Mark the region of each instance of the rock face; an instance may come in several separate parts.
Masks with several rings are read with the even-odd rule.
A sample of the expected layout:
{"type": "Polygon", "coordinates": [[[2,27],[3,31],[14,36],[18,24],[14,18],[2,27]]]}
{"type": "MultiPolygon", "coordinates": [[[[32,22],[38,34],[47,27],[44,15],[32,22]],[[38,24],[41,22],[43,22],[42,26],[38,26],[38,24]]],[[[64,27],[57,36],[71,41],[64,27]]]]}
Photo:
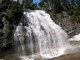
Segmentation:
{"type": "Polygon", "coordinates": [[[54,21],[49,17],[51,16],[44,11],[42,10],[27,10],[29,11],[25,11],[24,14],[21,19],[18,26],[17,27],[14,33],[14,37],[17,53],[18,51],[19,56],[27,56],[31,55],[36,56],[37,54],[37,56],[39,55],[43,57],[44,58],[50,58],[58,56],[62,54],[64,54],[65,47],[69,45],[69,42],[67,41],[68,37],[67,34],[61,27],[54,23],[54,21]]]}
{"type": "Polygon", "coordinates": [[[56,58],[50,59],[51,60],[80,60],[80,52],[76,52],[78,53],[74,53],[61,56],[56,58]]]}
{"type": "Polygon", "coordinates": [[[69,39],[69,41],[80,41],[80,34],[76,35],[69,39]]]}
{"type": "Polygon", "coordinates": [[[80,34],[79,34],[77,35],[76,35],[69,39],[70,44],[74,46],[76,45],[79,46],[80,44],[80,34]]]}

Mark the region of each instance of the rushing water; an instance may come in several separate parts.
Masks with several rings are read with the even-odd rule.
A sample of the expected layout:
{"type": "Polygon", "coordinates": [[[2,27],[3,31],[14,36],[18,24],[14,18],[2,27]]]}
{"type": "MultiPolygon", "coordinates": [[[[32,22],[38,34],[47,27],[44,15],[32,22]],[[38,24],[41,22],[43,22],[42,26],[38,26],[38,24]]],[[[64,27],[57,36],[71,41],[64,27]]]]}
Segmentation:
{"type": "MultiPolygon", "coordinates": [[[[43,58],[50,58],[58,56],[64,53],[65,47],[66,46],[70,43],[67,42],[67,38],[68,38],[66,33],[61,29],[61,27],[54,23],[52,19],[51,19],[49,14],[45,13],[45,11],[39,10],[29,10],[24,12],[22,17],[19,23],[19,25],[18,25],[14,34],[14,38],[16,46],[16,50],[17,50],[19,56],[28,56],[24,59],[22,60],[30,60],[26,58],[29,56],[31,56],[33,59],[35,56],[39,56],[43,58]]],[[[23,58],[25,57],[20,57],[23,58]]]]}

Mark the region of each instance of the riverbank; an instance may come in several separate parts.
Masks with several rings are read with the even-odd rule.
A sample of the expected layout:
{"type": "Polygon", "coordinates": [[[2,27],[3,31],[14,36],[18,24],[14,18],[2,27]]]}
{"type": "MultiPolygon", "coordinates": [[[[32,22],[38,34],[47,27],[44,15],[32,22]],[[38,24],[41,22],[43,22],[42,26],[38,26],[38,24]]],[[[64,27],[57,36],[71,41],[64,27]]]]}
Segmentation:
{"type": "Polygon", "coordinates": [[[80,52],[75,52],[77,53],[74,53],[63,55],[62,56],[50,59],[51,60],[80,60],[80,52]]]}

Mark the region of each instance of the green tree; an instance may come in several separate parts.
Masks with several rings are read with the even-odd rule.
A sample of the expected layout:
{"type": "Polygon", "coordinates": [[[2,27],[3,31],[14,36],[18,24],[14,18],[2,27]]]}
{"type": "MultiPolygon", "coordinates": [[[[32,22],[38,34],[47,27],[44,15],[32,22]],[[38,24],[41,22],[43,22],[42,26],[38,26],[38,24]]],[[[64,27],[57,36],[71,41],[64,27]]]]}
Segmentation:
{"type": "Polygon", "coordinates": [[[33,0],[22,0],[22,3],[23,7],[31,6],[33,2],[33,0]]]}
{"type": "Polygon", "coordinates": [[[80,0],[77,1],[78,7],[79,11],[80,9],[80,0]]]}

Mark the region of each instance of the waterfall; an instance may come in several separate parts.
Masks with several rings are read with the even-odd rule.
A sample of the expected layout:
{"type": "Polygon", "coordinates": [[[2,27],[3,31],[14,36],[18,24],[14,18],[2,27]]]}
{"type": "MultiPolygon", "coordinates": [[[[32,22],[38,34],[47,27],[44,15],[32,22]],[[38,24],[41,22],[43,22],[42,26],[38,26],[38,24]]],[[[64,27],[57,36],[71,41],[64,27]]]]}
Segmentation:
{"type": "MultiPolygon", "coordinates": [[[[65,47],[65,46],[69,45],[68,41],[67,40],[68,38],[66,32],[61,29],[61,27],[54,23],[52,19],[49,17],[51,16],[44,11],[42,10],[26,10],[28,11],[24,11],[23,15],[20,21],[19,20],[19,24],[16,29],[14,34],[14,38],[17,52],[18,52],[19,56],[28,56],[26,57],[31,56],[40,56],[44,58],[50,58],[58,56],[64,53],[65,47]]],[[[30,59],[25,59],[28,60],[30,59]]]]}

